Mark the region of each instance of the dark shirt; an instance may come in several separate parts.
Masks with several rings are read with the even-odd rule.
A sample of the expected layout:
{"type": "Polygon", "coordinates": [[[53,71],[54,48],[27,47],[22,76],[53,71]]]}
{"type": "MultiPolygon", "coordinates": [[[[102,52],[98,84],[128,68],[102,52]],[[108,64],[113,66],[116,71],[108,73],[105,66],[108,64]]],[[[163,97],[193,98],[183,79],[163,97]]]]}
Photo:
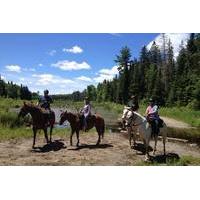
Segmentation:
{"type": "Polygon", "coordinates": [[[51,97],[49,96],[44,97],[46,96],[42,96],[41,98],[40,96],[39,102],[40,106],[45,109],[50,109],[50,104],[54,102],[53,101],[51,97]]]}
{"type": "Polygon", "coordinates": [[[130,100],[128,103],[128,107],[131,107],[132,110],[135,111],[139,109],[139,106],[138,101],[130,100]]]}

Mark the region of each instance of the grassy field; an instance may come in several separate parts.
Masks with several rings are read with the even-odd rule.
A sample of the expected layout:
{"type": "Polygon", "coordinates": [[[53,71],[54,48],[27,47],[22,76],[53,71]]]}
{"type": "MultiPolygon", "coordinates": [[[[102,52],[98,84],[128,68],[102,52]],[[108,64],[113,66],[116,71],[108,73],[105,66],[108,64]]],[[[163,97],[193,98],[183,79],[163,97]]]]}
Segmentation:
{"type": "MultiPolygon", "coordinates": [[[[11,110],[19,108],[23,105],[23,100],[17,100],[0,98],[0,139],[6,139],[18,137],[27,137],[31,136],[31,131],[23,126],[24,120],[17,120],[17,112],[11,110]]],[[[160,109],[160,115],[169,117],[177,119],[185,122],[195,127],[200,127],[200,111],[195,111],[185,107],[183,108],[164,108],[164,107],[160,109]]],[[[122,105],[108,102],[102,103],[92,102],[93,111],[102,115],[105,119],[108,130],[109,126],[113,126],[118,118],[121,117],[122,111],[124,106],[122,105]]],[[[195,141],[200,141],[200,136],[199,129],[195,130],[182,130],[170,129],[169,136],[172,136],[187,139],[195,138],[195,141]]],[[[83,106],[83,102],[74,102],[58,101],[58,100],[53,103],[52,107],[56,107],[63,108],[63,110],[69,109],[75,112],[79,110],[83,106]]],[[[140,113],[144,115],[146,106],[142,105],[140,107],[140,113]]],[[[58,132],[62,132],[62,128],[55,131],[58,132]]]]}

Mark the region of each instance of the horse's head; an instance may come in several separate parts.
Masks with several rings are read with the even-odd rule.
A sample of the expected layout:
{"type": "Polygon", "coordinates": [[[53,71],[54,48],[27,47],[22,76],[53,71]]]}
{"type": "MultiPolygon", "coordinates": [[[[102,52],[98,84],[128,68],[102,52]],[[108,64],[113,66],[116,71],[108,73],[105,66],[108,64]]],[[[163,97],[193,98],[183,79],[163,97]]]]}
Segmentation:
{"type": "Polygon", "coordinates": [[[23,106],[22,106],[18,115],[18,117],[25,117],[29,112],[29,106],[25,101],[23,106]]]}
{"type": "Polygon", "coordinates": [[[127,119],[125,118],[129,118],[130,116],[128,115],[132,115],[132,111],[131,113],[130,108],[125,106],[123,111],[122,118],[123,121],[127,119]]]}
{"type": "Polygon", "coordinates": [[[67,111],[64,112],[63,110],[61,114],[60,113],[60,118],[59,125],[63,125],[61,124],[65,123],[63,122],[67,120],[67,111]]]}

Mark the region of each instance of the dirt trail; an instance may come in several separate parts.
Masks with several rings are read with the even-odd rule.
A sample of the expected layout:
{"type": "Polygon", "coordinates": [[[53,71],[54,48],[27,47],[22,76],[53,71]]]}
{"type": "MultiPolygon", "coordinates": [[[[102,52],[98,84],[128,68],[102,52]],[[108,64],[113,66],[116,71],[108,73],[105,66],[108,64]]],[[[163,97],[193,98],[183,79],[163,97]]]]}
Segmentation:
{"type": "Polygon", "coordinates": [[[164,116],[160,117],[163,119],[168,127],[177,128],[193,128],[188,124],[186,123],[172,118],[166,117],[162,117],[164,116]]]}
{"type": "MultiPolygon", "coordinates": [[[[45,145],[44,137],[37,138],[36,146],[39,147],[34,150],[31,149],[32,142],[32,138],[26,139],[22,139],[5,141],[0,143],[0,165],[74,165],[107,165],[105,166],[114,165],[136,165],[142,161],[143,161],[144,157],[141,152],[130,148],[127,140],[122,134],[116,133],[109,133],[105,135],[105,138],[100,146],[96,147],[95,143],[97,139],[97,135],[93,133],[85,133],[80,135],[81,145],[79,149],[74,146],[69,146],[69,136],[61,138],[54,135],[54,142],[50,145],[45,145]]],[[[190,155],[194,157],[200,157],[200,151],[198,147],[192,147],[188,144],[176,143],[168,142],[166,148],[167,146],[167,153],[177,153],[180,157],[183,155],[190,155]]],[[[158,143],[158,150],[157,155],[162,154],[162,150],[163,148],[160,140],[158,143]]],[[[77,139],[74,136],[74,145],[77,139]]]]}

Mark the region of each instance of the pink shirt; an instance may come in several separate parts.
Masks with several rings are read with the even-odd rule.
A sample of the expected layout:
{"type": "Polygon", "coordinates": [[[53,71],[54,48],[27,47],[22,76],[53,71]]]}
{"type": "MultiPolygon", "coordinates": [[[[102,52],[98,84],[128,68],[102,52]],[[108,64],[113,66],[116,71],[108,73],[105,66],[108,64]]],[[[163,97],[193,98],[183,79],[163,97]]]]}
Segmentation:
{"type": "Polygon", "coordinates": [[[159,106],[155,105],[152,107],[153,106],[148,106],[146,110],[146,115],[147,115],[151,118],[157,118],[158,116],[158,107],[159,106]]]}

